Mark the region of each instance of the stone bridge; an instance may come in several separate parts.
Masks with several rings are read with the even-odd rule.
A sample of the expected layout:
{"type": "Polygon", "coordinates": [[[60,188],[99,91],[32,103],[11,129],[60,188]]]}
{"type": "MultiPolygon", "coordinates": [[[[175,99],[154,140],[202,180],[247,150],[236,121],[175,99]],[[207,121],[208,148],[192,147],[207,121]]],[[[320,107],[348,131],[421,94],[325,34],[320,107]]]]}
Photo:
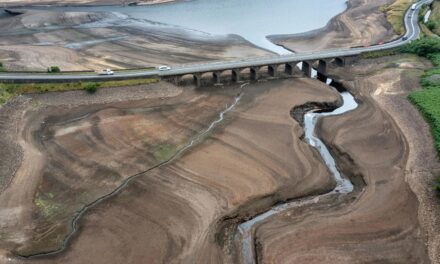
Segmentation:
{"type": "Polygon", "coordinates": [[[295,74],[295,69],[300,69],[304,75],[311,78],[312,76],[313,70],[316,70],[318,79],[322,81],[327,81],[327,71],[329,64],[333,64],[337,66],[342,67],[350,63],[358,57],[352,56],[350,57],[346,57],[326,58],[314,60],[300,61],[295,61],[277,64],[259,65],[251,66],[240,68],[228,68],[212,71],[197,72],[191,73],[187,73],[180,75],[174,75],[168,76],[165,78],[177,84],[182,83],[182,78],[192,74],[192,79],[195,85],[198,87],[202,86],[202,79],[206,79],[206,74],[213,80],[208,83],[222,84],[223,80],[223,76],[225,72],[230,72],[230,79],[234,82],[238,83],[242,82],[244,76],[243,72],[248,72],[248,80],[257,81],[264,76],[267,76],[273,78],[279,77],[281,74],[291,76],[295,74]]]}

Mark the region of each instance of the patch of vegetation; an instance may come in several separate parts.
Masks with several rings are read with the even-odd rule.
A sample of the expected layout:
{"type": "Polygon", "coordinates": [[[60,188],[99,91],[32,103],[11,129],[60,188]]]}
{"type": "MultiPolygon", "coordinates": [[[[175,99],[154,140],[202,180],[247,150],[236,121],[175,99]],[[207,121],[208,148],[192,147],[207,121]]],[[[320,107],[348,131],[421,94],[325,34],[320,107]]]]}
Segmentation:
{"type": "Polygon", "coordinates": [[[47,71],[49,73],[59,73],[61,72],[61,68],[60,70],[59,66],[52,66],[48,68],[47,71]]]}
{"type": "Polygon", "coordinates": [[[114,81],[107,81],[95,83],[96,82],[87,82],[65,83],[42,83],[20,84],[4,83],[0,83],[0,104],[4,103],[12,97],[16,95],[28,93],[37,93],[57,91],[80,90],[86,90],[86,87],[91,87],[97,85],[101,88],[121,87],[132,86],[145,85],[159,82],[161,80],[158,78],[145,78],[143,79],[137,79],[114,81]]]}
{"type": "Polygon", "coordinates": [[[88,91],[87,92],[92,94],[95,93],[100,85],[99,83],[87,83],[89,84],[85,85],[84,90],[88,91]]]}
{"type": "Polygon", "coordinates": [[[426,23],[427,28],[431,31],[434,31],[437,27],[437,22],[430,20],[426,23]]]}
{"type": "Polygon", "coordinates": [[[395,49],[390,49],[378,51],[365,52],[361,54],[361,57],[364,59],[370,59],[382,57],[386,56],[390,56],[395,55],[400,53],[400,49],[398,48],[393,48],[395,49]]]}
{"type": "Polygon", "coordinates": [[[435,189],[437,192],[438,197],[440,198],[440,177],[439,175],[436,179],[435,184],[435,189]]]}
{"type": "Polygon", "coordinates": [[[163,162],[168,160],[177,152],[177,148],[175,145],[169,144],[161,144],[154,150],[153,155],[156,160],[160,162],[163,162]]]}
{"type": "Polygon", "coordinates": [[[440,38],[422,38],[408,44],[402,48],[403,52],[413,53],[431,60],[435,67],[434,69],[429,70],[424,73],[421,79],[421,82],[423,89],[410,94],[409,99],[417,106],[431,126],[433,135],[438,153],[440,154],[440,82],[438,81],[440,78],[440,38]]]}
{"type": "Polygon", "coordinates": [[[430,30],[434,33],[438,35],[440,35],[440,1],[434,1],[432,5],[432,10],[431,15],[429,19],[429,21],[432,21],[436,23],[435,29],[430,30]]]}
{"type": "Polygon", "coordinates": [[[403,47],[401,49],[402,52],[411,53],[413,53],[419,56],[428,58],[435,57],[437,58],[440,53],[440,39],[436,38],[421,38],[411,42],[403,47]]]}
{"type": "MultiPolygon", "coordinates": [[[[422,90],[413,92],[409,96],[409,100],[415,105],[416,105],[431,127],[432,133],[435,143],[436,149],[440,157],[440,38],[424,38],[412,42],[403,47],[402,51],[416,54],[420,56],[425,57],[431,60],[435,68],[427,71],[423,75],[421,79],[422,90]]],[[[440,177],[436,179],[435,188],[438,194],[440,194],[440,177]]]]}
{"type": "Polygon", "coordinates": [[[409,7],[416,1],[412,0],[396,0],[395,2],[389,5],[382,6],[381,11],[385,13],[387,18],[387,19],[392,26],[394,31],[399,35],[403,35],[405,31],[404,22],[404,16],[409,7]]]}
{"type": "Polygon", "coordinates": [[[0,72],[4,72],[5,71],[4,66],[2,62],[0,62],[0,72]]]}
{"type": "Polygon", "coordinates": [[[64,212],[64,208],[62,204],[56,202],[53,198],[53,194],[49,193],[45,194],[38,193],[35,199],[34,198],[34,203],[38,210],[38,211],[44,218],[49,219],[61,214],[64,212]]]}

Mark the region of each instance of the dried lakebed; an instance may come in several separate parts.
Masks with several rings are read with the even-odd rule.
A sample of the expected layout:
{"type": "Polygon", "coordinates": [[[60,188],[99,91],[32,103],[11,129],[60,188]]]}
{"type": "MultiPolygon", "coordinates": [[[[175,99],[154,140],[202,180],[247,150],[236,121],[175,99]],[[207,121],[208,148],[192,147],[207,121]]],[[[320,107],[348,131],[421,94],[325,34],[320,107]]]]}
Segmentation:
{"type": "Polygon", "coordinates": [[[280,204],[275,206],[268,211],[253,218],[243,223],[238,226],[238,232],[236,238],[240,242],[242,251],[242,263],[248,264],[252,264],[256,263],[257,258],[255,255],[255,244],[253,236],[253,231],[256,225],[261,222],[266,220],[276,214],[281,213],[289,209],[295,208],[319,202],[321,197],[333,195],[347,194],[353,191],[354,187],[350,180],[344,177],[338,170],[334,159],[325,145],[315,134],[315,130],[317,122],[321,117],[339,115],[356,109],[358,105],[352,95],[346,91],[342,91],[341,95],[343,99],[343,104],[339,107],[329,112],[316,113],[314,109],[304,115],[304,120],[305,140],[313,147],[318,150],[322,158],[336,181],[336,187],[330,192],[326,194],[315,196],[280,204]]]}

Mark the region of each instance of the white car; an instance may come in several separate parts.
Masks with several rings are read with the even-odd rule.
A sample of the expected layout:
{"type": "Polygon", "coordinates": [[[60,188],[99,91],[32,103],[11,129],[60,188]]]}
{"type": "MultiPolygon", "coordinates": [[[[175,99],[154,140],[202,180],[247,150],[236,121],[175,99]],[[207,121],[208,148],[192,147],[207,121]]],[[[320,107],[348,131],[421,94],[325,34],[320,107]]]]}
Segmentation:
{"type": "Polygon", "coordinates": [[[106,69],[104,70],[100,72],[99,71],[99,75],[112,75],[115,73],[113,71],[109,69],[106,69]]]}
{"type": "Polygon", "coordinates": [[[157,67],[158,70],[161,71],[167,71],[171,69],[171,67],[164,65],[162,66],[157,67]]]}

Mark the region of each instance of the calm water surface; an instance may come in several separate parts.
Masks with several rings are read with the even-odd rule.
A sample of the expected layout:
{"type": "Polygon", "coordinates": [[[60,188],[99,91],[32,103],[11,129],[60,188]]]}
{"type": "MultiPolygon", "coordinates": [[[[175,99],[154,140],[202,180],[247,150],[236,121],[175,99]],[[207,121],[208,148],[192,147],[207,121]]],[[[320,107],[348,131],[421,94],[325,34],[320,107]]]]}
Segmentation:
{"type": "Polygon", "coordinates": [[[265,37],[271,35],[300,33],[320,28],[326,25],[330,19],[346,9],[346,0],[192,0],[149,6],[114,6],[62,8],[73,11],[96,11],[115,12],[125,14],[130,19],[156,26],[170,26],[184,28],[216,35],[237,34],[256,45],[283,55],[289,52],[271,42],[265,37]],[[160,25],[153,22],[160,22],[160,25]]]}

